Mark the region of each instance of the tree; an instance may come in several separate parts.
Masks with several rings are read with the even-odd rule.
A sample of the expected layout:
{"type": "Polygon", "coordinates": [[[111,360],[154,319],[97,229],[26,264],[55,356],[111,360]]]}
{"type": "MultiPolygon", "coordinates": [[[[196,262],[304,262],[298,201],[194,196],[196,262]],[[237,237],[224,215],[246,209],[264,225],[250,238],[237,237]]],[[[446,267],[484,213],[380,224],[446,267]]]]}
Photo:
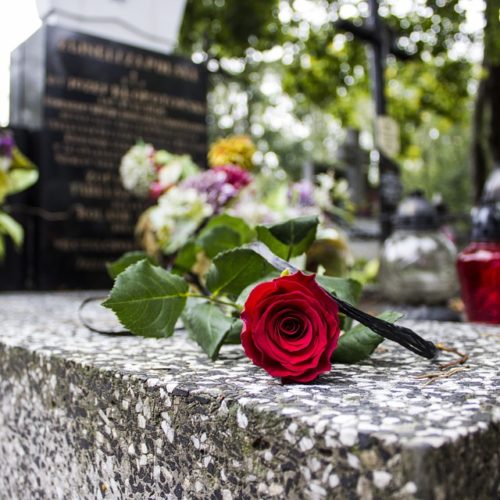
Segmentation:
{"type": "Polygon", "coordinates": [[[484,184],[490,170],[495,167],[500,168],[500,17],[500,0],[486,0],[486,7],[485,11],[486,25],[484,31],[484,47],[483,70],[479,83],[472,124],[471,168],[474,187],[474,196],[476,201],[480,198],[484,184]]]}
{"type": "MultiPolygon", "coordinates": [[[[234,126],[253,133],[263,151],[273,152],[286,161],[285,166],[297,170],[306,157],[319,161],[333,158],[336,144],[342,139],[341,128],[353,126],[371,134],[373,117],[365,48],[362,43],[336,29],[335,20],[349,18],[359,23],[367,15],[366,2],[359,0],[314,0],[240,2],[233,0],[188,0],[181,36],[181,47],[187,54],[196,51],[204,57],[214,57],[223,70],[214,77],[214,94],[220,90],[212,123],[212,134],[220,133],[219,126],[231,124],[226,130],[234,126]],[[228,121],[223,114],[231,111],[224,99],[228,92],[240,92],[247,112],[244,118],[236,111],[228,121]],[[291,103],[288,120],[282,130],[267,119],[270,110],[275,110],[288,98],[291,103]],[[269,75],[281,83],[278,95],[263,91],[269,75]],[[310,131],[301,135],[296,133],[300,124],[310,131]],[[238,20],[237,25],[231,25],[235,16],[238,20]],[[202,40],[208,41],[208,46],[203,47],[202,40]]],[[[467,59],[467,54],[453,55],[453,48],[458,43],[467,46],[477,41],[477,34],[464,32],[465,13],[458,0],[439,0],[415,1],[405,13],[397,0],[381,1],[381,14],[393,30],[400,35],[400,47],[415,55],[410,61],[389,60],[387,67],[387,92],[389,113],[399,122],[402,135],[402,150],[399,160],[405,168],[422,162],[424,147],[422,133],[436,127],[441,138],[450,132],[454,137],[467,136],[471,104],[471,83],[474,79],[472,62],[467,59]]],[[[458,162],[462,175],[467,175],[467,162],[462,159],[458,162]]],[[[427,155],[427,161],[438,161],[434,155],[427,155]]],[[[438,164],[432,170],[439,173],[438,164]]]]}

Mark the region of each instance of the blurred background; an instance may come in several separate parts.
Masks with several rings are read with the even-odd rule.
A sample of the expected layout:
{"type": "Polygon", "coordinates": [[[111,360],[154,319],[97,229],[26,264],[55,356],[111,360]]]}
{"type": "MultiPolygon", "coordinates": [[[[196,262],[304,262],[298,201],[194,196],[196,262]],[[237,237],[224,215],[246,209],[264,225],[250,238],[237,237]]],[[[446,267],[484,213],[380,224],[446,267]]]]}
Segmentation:
{"type": "MultiPolygon", "coordinates": [[[[307,263],[331,274],[353,277],[366,284],[375,282],[378,273],[385,296],[396,302],[434,303],[447,308],[459,290],[455,267],[457,255],[471,240],[471,208],[486,201],[482,217],[476,217],[472,241],[496,243],[491,259],[498,268],[500,238],[498,184],[490,184],[490,195],[483,196],[484,185],[500,163],[500,0],[177,0],[173,2],[112,0],[96,4],[91,1],[19,0],[5,4],[0,23],[0,125],[23,129],[33,128],[31,94],[15,82],[25,82],[38,92],[46,84],[48,101],[41,95],[32,101],[50,108],[66,77],[83,70],[94,79],[78,82],[87,88],[69,89],[68,97],[82,103],[109,83],[127,93],[151,84],[157,93],[196,100],[200,116],[183,124],[201,131],[195,140],[169,129],[148,138],[135,131],[141,117],[128,124],[127,139],[117,145],[111,124],[102,127],[110,142],[103,151],[89,150],[79,159],[93,179],[48,157],[42,159],[40,184],[31,214],[46,222],[58,209],[66,223],[48,220],[47,229],[33,229],[33,256],[45,245],[51,260],[60,251],[73,252],[67,240],[49,245],[57,233],[64,238],[73,230],[71,217],[95,217],[98,222],[88,230],[95,236],[110,233],[98,206],[95,216],[82,210],[94,182],[109,165],[116,170],[128,148],[139,138],[179,155],[190,153],[198,164],[205,167],[208,146],[223,137],[245,135],[230,146],[248,148],[258,172],[253,194],[239,207],[267,204],[268,216],[289,217],[290,200],[296,199],[301,212],[321,209],[330,229],[307,263]],[[202,75],[196,88],[151,78],[137,68],[120,76],[111,66],[103,72],[99,53],[85,68],[57,54],[61,44],[46,45],[46,60],[56,59],[51,71],[31,75],[29,61],[17,47],[41,26],[40,16],[45,23],[75,30],[74,41],[79,39],[78,31],[175,57],[163,61],[184,61],[202,75]],[[17,50],[21,78],[9,76],[10,53],[17,50]],[[84,190],[83,202],[62,194],[67,188],[84,190]],[[442,286],[443,292],[432,298],[432,291],[442,286]],[[403,299],[399,291],[407,289],[410,295],[403,299]],[[8,108],[18,102],[20,112],[8,108]]],[[[26,144],[34,151],[71,151],[76,136],[66,135],[70,121],[47,140],[43,130],[51,131],[50,118],[26,144]]],[[[129,214],[128,229],[117,227],[125,249],[131,246],[136,217],[129,214]]],[[[118,91],[111,100],[99,97],[96,102],[114,112],[125,107],[118,91]]],[[[91,286],[99,282],[76,277],[72,286],[59,279],[39,287],[91,286]]],[[[500,291],[491,271],[484,271],[491,289],[500,299],[500,291]]],[[[81,115],[73,118],[90,125],[93,115],[81,115]]],[[[123,213],[119,196],[113,200],[116,214],[123,213]]],[[[36,272],[52,267],[41,261],[35,265],[36,272]]],[[[93,261],[94,270],[102,273],[103,262],[93,261]]],[[[25,46],[36,52],[36,37],[25,46]]],[[[87,236],[84,219],[82,229],[74,237],[87,236]]],[[[74,166],[78,154],[65,155],[74,166]]],[[[140,171],[138,159],[130,171],[140,171]]],[[[170,108],[164,116],[176,116],[170,108]]]]}
{"type": "MultiPolygon", "coordinates": [[[[271,168],[279,165],[299,177],[305,162],[333,165],[338,161],[338,150],[345,140],[348,128],[358,129],[360,145],[368,152],[368,179],[375,186],[377,182],[377,154],[373,145],[373,114],[365,43],[335,26],[339,19],[360,22],[369,15],[368,2],[361,0],[297,0],[293,1],[257,0],[242,3],[236,0],[188,0],[175,50],[190,57],[196,62],[208,61],[208,68],[212,73],[209,97],[209,139],[230,133],[250,132],[258,146],[257,162],[271,168]]],[[[400,125],[401,147],[397,159],[401,166],[404,189],[409,192],[418,187],[430,197],[440,195],[452,211],[468,211],[490,165],[482,124],[488,111],[483,104],[494,88],[479,84],[488,56],[482,49],[499,44],[498,7],[486,29],[485,2],[478,0],[388,0],[381,2],[379,13],[399,35],[398,45],[413,56],[404,62],[389,55],[386,69],[388,112],[400,125]]],[[[41,25],[34,0],[18,0],[4,4],[0,24],[0,125],[8,123],[9,53],[41,25]]]]}

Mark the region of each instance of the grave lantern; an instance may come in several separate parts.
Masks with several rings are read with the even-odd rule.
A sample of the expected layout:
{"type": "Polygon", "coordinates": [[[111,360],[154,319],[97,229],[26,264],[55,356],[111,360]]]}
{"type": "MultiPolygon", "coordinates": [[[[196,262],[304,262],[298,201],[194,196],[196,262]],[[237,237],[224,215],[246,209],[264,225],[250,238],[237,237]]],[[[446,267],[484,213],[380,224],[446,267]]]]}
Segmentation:
{"type": "Polygon", "coordinates": [[[500,168],[497,168],[490,177],[485,187],[485,191],[479,205],[473,209],[472,218],[472,242],[460,254],[457,261],[457,267],[460,280],[462,295],[469,321],[500,324],[500,168]]]}
{"type": "Polygon", "coordinates": [[[390,300],[398,303],[435,305],[446,302],[456,291],[457,285],[455,268],[456,250],[454,245],[440,229],[439,219],[436,211],[420,192],[415,192],[400,203],[394,221],[395,232],[385,241],[382,250],[380,268],[380,281],[383,293],[390,300]]]}

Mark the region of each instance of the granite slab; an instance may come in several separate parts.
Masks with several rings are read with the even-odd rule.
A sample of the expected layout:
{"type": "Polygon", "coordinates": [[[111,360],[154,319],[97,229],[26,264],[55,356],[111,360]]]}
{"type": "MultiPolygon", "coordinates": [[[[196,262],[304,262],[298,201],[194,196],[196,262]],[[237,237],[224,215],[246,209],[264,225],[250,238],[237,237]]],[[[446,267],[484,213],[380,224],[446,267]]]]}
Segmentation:
{"type": "MultiPolygon", "coordinates": [[[[425,499],[500,498],[500,328],[481,325],[424,322],[409,325],[431,340],[443,342],[471,355],[466,370],[428,385],[416,376],[436,369],[436,363],[419,358],[395,344],[384,342],[369,361],[353,365],[340,365],[310,385],[283,385],[249,362],[239,345],[224,347],[219,360],[213,364],[181,330],[170,339],[148,339],[129,336],[107,336],[91,332],[79,323],[77,311],[85,293],[0,293],[0,499],[46,498],[75,499],[113,498],[230,499],[242,498],[425,499]]],[[[85,312],[91,320],[105,327],[111,318],[96,307],[85,312]]]]}

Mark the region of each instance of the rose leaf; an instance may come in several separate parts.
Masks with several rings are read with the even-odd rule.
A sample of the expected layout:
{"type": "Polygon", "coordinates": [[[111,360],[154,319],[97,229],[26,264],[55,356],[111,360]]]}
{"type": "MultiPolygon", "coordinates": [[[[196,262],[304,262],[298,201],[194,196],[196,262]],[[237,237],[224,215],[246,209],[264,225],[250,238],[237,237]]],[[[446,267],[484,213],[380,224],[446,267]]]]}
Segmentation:
{"type": "Polygon", "coordinates": [[[171,271],[173,273],[182,275],[190,271],[195,264],[197,260],[197,255],[200,250],[195,241],[190,240],[184,244],[177,253],[171,271]]]}
{"type": "Polygon", "coordinates": [[[238,232],[228,227],[216,226],[203,231],[200,235],[197,241],[199,246],[200,246],[208,257],[212,259],[220,253],[238,247],[243,243],[238,232]]]}
{"type": "Polygon", "coordinates": [[[226,227],[231,229],[239,234],[243,244],[250,241],[255,237],[255,232],[243,219],[226,214],[221,214],[211,218],[204,229],[201,234],[203,234],[203,232],[216,227],[226,227]]]}
{"type": "Polygon", "coordinates": [[[337,297],[353,305],[357,303],[361,294],[362,286],[357,280],[326,276],[316,276],[316,280],[320,286],[337,297]]]}
{"type": "Polygon", "coordinates": [[[139,251],[134,251],[132,252],[128,252],[124,254],[118,259],[112,262],[106,263],[107,272],[112,279],[116,279],[119,274],[124,271],[131,265],[145,259],[149,261],[153,265],[158,265],[157,261],[152,257],[148,256],[145,252],[139,251]]]}
{"type": "MultiPolygon", "coordinates": [[[[379,344],[383,342],[384,338],[373,332],[366,326],[359,324],[340,336],[337,348],[334,352],[332,358],[333,363],[349,364],[358,362],[368,358],[374,351],[379,344]]],[[[392,323],[396,322],[402,315],[399,312],[387,311],[377,317],[392,323]]]]}
{"type": "Polygon", "coordinates": [[[173,334],[175,325],[185,306],[188,286],[184,279],[168,272],[158,266],[154,266],[146,260],[142,260],[130,266],[118,276],[108,298],[102,305],[114,311],[121,323],[134,334],[150,337],[167,337],[173,334]]]}
{"type": "MultiPolygon", "coordinates": [[[[360,297],[362,290],[362,286],[357,280],[326,276],[316,276],[316,280],[320,285],[323,288],[337,297],[353,305],[356,305],[360,297]]],[[[352,319],[346,315],[341,315],[342,330],[348,330],[352,324],[352,319]]]]}
{"type": "Polygon", "coordinates": [[[252,250],[247,248],[237,248],[222,253],[216,256],[206,276],[206,284],[209,290],[216,295],[222,293],[236,297],[249,285],[268,275],[273,271],[273,267],[262,257],[252,250]]]}
{"type": "Polygon", "coordinates": [[[235,248],[244,244],[254,238],[254,232],[242,219],[225,214],[214,217],[210,220],[205,228],[201,232],[198,238],[197,243],[204,251],[207,256],[212,259],[221,252],[235,248]]]}
{"type": "Polygon", "coordinates": [[[234,319],[234,320],[230,330],[227,333],[224,339],[223,344],[241,344],[241,334],[243,327],[243,321],[239,318],[234,319]]]}
{"type": "Polygon", "coordinates": [[[318,222],[318,218],[313,216],[306,216],[290,220],[283,223],[272,225],[265,225],[257,226],[257,236],[259,240],[268,246],[271,251],[280,257],[287,260],[300,255],[306,252],[315,239],[318,222]]]}
{"type": "Polygon", "coordinates": [[[221,346],[224,342],[225,338],[231,331],[236,319],[227,316],[223,313],[219,306],[201,299],[189,299],[182,316],[183,323],[191,338],[197,342],[205,353],[214,361],[217,357],[221,346]]]}

